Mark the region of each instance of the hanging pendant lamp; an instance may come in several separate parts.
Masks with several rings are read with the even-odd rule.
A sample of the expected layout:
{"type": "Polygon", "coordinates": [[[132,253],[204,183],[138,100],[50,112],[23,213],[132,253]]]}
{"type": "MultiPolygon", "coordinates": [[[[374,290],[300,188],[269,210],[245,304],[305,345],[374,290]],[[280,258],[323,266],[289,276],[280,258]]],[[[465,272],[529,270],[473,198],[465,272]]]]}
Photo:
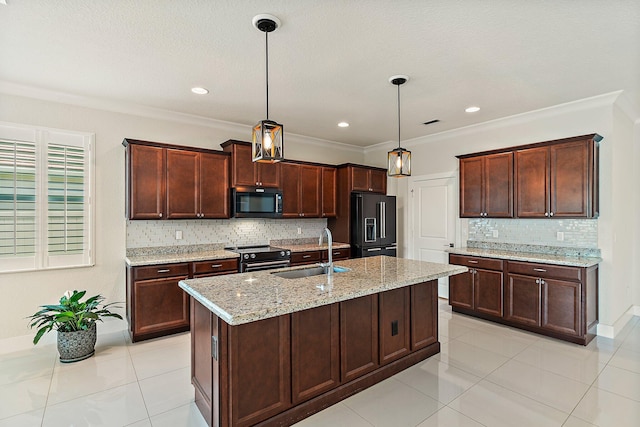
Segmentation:
{"type": "Polygon", "coordinates": [[[283,125],[269,119],[269,95],[268,72],[268,34],[274,31],[280,26],[280,22],[278,18],[274,16],[266,14],[262,14],[254,17],[252,21],[253,25],[260,31],[265,32],[266,54],[266,119],[259,122],[253,127],[252,134],[252,162],[267,162],[272,163],[284,160],[283,125]]]}
{"type": "Polygon", "coordinates": [[[396,75],[389,78],[390,83],[397,86],[398,94],[398,147],[395,149],[388,152],[388,176],[393,177],[411,176],[411,152],[405,149],[400,146],[400,131],[401,127],[400,118],[400,86],[408,81],[409,77],[405,75],[396,75]]]}

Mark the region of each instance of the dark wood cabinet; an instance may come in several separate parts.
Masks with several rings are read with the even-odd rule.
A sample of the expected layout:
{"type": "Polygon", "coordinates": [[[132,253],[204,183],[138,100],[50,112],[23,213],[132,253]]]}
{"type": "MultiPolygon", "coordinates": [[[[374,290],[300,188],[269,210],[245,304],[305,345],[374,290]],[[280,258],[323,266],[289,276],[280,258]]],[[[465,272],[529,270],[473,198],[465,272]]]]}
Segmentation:
{"type": "Polygon", "coordinates": [[[166,160],[166,175],[167,219],[178,219],[229,218],[229,211],[228,182],[229,156],[221,154],[216,154],[183,150],[167,149],[166,160]]]}
{"type": "Polygon", "coordinates": [[[162,219],[166,215],[165,204],[165,164],[166,152],[163,148],[145,145],[127,144],[126,149],[126,184],[127,188],[126,209],[127,218],[144,220],[155,219],[162,219]]]}
{"type": "Polygon", "coordinates": [[[361,376],[376,369],[379,365],[378,338],[378,295],[369,295],[340,303],[340,345],[341,379],[343,383],[361,376]]]}
{"type": "Polygon", "coordinates": [[[298,404],[338,386],[340,382],[339,319],[339,304],[332,304],[292,313],[291,317],[291,389],[292,401],[294,405],[298,404]]]}
{"type": "Polygon", "coordinates": [[[230,258],[228,259],[219,259],[200,261],[196,261],[192,263],[192,271],[191,278],[196,278],[205,277],[228,274],[233,274],[239,272],[239,265],[238,267],[239,258],[230,258]]]}
{"type": "Polygon", "coordinates": [[[316,218],[321,216],[321,188],[322,168],[317,166],[289,163],[283,163],[281,166],[281,185],[283,196],[283,217],[301,217],[316,218]]]}
{"type": "Polygon", "coordinates": [[[472,257],[449,254],[449,264],[461,265],[470,267],[469,272],[449,277],[449,301],[452,307],[458,307],[491,316],[502,317],[503,313],[503,261],[478,257],[472,257]]]}
{"type": "MultiPolygon", "coordinates": [[[[332,259],[334,262],[336,261],[348,259],[350,258],[350,254],[351,252],[350,248],[343,248],[335,249],[335,247],[332,251],[332,259]]],[[[323,263],[328,261],[328,250],[323,250],[321,255],[321,259],[323,263]]]]}
{"type": "Polygon", "coordinates": [[[178,285],[178,281],[189,278],[189,264],[181,263],[127,268],[127,315],[130,335],[133,342],[189,330],[189,298],[178,285]]]}
{"type": "Polygon", "coordinates": [[[270,187],[279,187],[280,183],[280,163],[256,162],[252,162],[252,152],[251,143],[243,141],[229,140],[221,145],[224,151],[231,153],[231,187],[247,186],[270,187]]]}
{"type": "Polygon", "coordinates": [[[410,330],[410,288],[400,288],[380,293],[379,296],[379,342],[380,352],[379,359],[381,366],[402,357],[411,351],[410,330]]]}
{"type": "Polygon", "coordinates": [[[313,250],[315,251],[292,252],[291,256],[291,260],[290,262],[291,266],[297,266],[301,265],[312,264],[321,262],[322,258],[322,251],[318,250],[313,250]]]}
{"type": "Polygon", "coordinates": [[[423,283],[411,286],[410,290],[411,336],[411,348],[413,351],[433,344],[438,341],[438,299],[436,286],[431,286],[427,283],[423,283]]]}
{"type": "Polygon", "coordinates": [[[470,272],[449,277],[449,299],[453,310],[459,312],[484,318],[568,341],[585,345],[595,336],[598,319],[598,266],[579,267],[474,257],[450,254],[450,264],[469,266],[470,272]],[[507,281],[502,289],[502,277],[507,281]]]}
{"type": "Polygon", "coordinates": [[[460,217],[482,217],[509,218],[513,217],[513,153],[509,152],[460,159],[460,217]]]}
{"type": "Polygon", "coordinates": [[[223,152],[144,141],[125,139],[122,144],[126,146],[127,214],[128,219],[184,219],[229,218],[229,155],[223,152]]]}
{"type": "Polygon", "coordinates": [[[371,168],[356,166],[350,166],[351,180],[352,182],[351,191],[361,191],[378,193],[382,194],[386,194],[387,174],[385,170],[375,168],[371,168]]]}
{"type": "Polygon", "coordinates": [[[597,173],[597,153],[598,147],[595,138],[591,138],[520,150],[515,151],[515,168],[517,203],[517,216],[523,218],[592,218],[598,216],[597,173]]]}
{"type": "Polygon", "coordinates": [[[323,218],[334,217],[337,215],[337,191],[336,186],[337,172],[334,167],[322,167],[321,171],[322,175],[321,182],[322,180],[321,203],[321,215],[323,218]]]}

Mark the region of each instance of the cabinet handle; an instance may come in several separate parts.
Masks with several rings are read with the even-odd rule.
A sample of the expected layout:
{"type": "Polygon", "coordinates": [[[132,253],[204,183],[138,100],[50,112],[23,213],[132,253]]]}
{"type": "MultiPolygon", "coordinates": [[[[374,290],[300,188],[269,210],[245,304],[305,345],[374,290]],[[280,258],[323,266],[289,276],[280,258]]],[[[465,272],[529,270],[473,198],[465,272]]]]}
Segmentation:
{"type": "Polygon", "coordinates": [[[469,263],[474,264],[478,264],[478,261],[472,260],[468,260],[469,263]]]}
{"type": "Polygon", "coordinates": [[[536,279],[536,284],[540,284],[540,279],[536,279]]]}
{"type": "Polygon", "coordinates": [[[303,255],[302,258],[304,259],[309,258],[312,256],[310,255],[303,255]]]}
{"type": "Polygon", "coordinates": [[[338,251],[334,252],[333,251],[333,255],[340,255],[340,252],[338,251]]]}
{"type": "Polygon", "coordinates": [[[157,270],[157,273],[165,273],[170,272],[170,269],[161,269],[157,270]]]}
{"type": "Polygon", "coordinates": [[[550,216],[553,217],[554,215],[554,213],[552,212],[550,212],[550,216]]]}
{"type": "Polygon", "coordinates": [[[220,264],[214,264],[210,266],[213,268],[219,268],[223,266],[220,264]]]}
{"type": "Polygon", "coordinates": [[[542,272],[546,272],[547,270],[539,268],[534,268],[533,271],[542,272]]]}

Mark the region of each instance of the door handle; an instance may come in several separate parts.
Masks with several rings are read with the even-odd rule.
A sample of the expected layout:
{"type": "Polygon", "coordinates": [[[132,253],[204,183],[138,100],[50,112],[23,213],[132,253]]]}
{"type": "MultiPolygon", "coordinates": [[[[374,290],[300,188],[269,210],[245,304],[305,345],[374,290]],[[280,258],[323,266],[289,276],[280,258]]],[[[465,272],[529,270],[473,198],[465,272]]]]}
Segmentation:
{"type": "Polygon", "coordinates": [[[445,245],[442,245],[445,247],[454,248],[454,243],[449,243],[445,245]]]}

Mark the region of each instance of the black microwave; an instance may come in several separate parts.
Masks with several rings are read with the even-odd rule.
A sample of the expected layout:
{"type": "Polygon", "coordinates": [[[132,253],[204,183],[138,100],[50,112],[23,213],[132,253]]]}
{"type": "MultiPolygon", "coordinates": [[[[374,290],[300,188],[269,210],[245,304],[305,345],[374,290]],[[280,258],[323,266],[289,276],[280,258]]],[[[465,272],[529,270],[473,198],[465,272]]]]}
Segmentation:
{"type": "Polygon", "coordinates": [[[231,198],[232,216],[242,218],[281,218],[283,206],[282,201],[282,191],[276,188],[248,187],[237,187],[231,189],[231,198]]]}

